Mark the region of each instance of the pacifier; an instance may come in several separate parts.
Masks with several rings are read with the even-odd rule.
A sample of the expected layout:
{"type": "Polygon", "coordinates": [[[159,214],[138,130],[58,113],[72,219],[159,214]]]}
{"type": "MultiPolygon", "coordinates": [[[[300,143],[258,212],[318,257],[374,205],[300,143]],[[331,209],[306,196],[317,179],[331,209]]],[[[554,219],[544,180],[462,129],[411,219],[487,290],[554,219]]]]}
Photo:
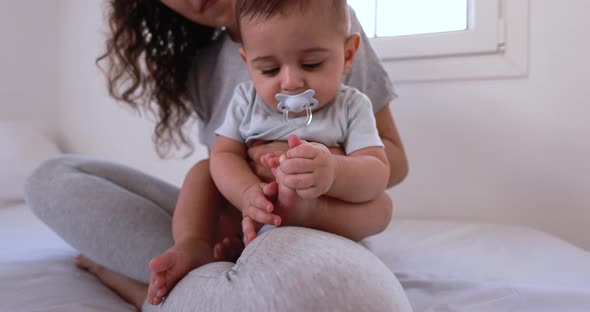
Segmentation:
{"type": "Polygon", "coordinates": [[[295,128],[299,128],[307,126],[312,122],[312,109],[316,108],[319,104],[318,100],[314,98],[315,92],[313,89],[309,89],[301,93],[294,95],[276,94],[276,98],[279,102],[277,108],[279,112],[283,113],[283,119],[285,123],[295,128]],[[298,123],[289,118],[289,113],[298,113],[306,110],[306,117],[304,121],[298,123]]]}

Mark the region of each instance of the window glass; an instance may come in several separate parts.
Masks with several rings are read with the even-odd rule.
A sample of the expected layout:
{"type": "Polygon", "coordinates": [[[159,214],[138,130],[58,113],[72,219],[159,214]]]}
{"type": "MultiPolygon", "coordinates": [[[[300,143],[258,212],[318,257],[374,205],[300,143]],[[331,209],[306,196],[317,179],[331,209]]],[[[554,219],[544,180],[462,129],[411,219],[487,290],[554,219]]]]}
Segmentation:
{"type": "Polygon", "coordinates": [[[348,2],[354,9],[365,31],[369,37],[381,37],[443,32],[465,30],[468,24],[468,0],[348,0],[348,2]]]}

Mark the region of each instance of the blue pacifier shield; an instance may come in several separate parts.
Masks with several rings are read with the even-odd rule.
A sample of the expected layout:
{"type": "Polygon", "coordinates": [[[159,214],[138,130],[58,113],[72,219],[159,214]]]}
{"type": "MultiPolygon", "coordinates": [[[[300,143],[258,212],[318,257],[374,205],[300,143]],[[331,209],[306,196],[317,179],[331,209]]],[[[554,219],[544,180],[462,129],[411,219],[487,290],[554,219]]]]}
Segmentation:
{"type": "Polygon", "coordinates": [[[318,106],[319,104],[318,100],[314,98],[315,92],[313,89],[309,89],[299,94],[293,95],[288,95],[279,93],[275,96],[278,101],[277,108],[283,115],[284,121],[291,126],[297,128],[308,126],[311,122],[312,118],[312,110],[318,106]],[[298,123],[289,118],[289,113],[298,113],[306,110],[306,117],[304,122],[298,123]]]}

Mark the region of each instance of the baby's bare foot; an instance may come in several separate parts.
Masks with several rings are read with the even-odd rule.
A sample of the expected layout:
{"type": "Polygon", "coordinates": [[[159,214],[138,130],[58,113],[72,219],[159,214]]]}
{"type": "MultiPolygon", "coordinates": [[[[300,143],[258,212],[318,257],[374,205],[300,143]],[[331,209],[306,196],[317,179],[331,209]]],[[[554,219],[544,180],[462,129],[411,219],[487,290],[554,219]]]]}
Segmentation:
{"type": "Polygon", "coordinates": [[[304,199],[299,196],[294,189],[289,188],[279,184],[278,190],[277,205],[278,213],[283,219],[285,223],[281,225],[288,225],[305,226],[304,221],[308,211],[314,207],[318,199],[304,199]]]}
{"type": "Polygon", "coordinates": [[[175,245],[159,256],[154,258],[149,262],[149,266],[152,271],[147,293],[147,301],[151,304],[155,305],[160,304],[171,289],[175,286],[178,281],[195,268],[214,261],[213,252],[212,248],[206,243],[201,241],[192,241],[175,245]]]}
{"type": "Polygon", "coordinates": [[[281,184],[279,184],[278,189],[278,193],[277,202],[279,210],[281,215],[290,215],[292,212],[292,210],[296,205],[299,199],[300,199],[297,194],[295,190],[284,186],[281,184]]]}
{"type": "Polygon", "coordinates": [[[242,252],[244,248],[244,243],[240,238],[236,236],[228,237],[225,238],[214,246],[213,251],[214,259],[217,261],[226,261],[235,262],[242,252]]]}

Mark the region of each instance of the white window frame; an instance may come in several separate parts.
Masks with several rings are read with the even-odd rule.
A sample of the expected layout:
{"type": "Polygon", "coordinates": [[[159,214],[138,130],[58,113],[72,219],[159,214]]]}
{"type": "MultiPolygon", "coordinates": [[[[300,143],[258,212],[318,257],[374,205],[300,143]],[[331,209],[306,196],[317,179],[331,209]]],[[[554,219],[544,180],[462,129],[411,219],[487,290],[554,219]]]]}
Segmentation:
{"type": "Polygon", "coordinates": [[[403,36],[370,38],[370,41],[394,82],[399,83],[445,80],[455,80],[524,77],[528,75],[528,32],[529,0],[468,0],[468,30],[403,36]]]}

